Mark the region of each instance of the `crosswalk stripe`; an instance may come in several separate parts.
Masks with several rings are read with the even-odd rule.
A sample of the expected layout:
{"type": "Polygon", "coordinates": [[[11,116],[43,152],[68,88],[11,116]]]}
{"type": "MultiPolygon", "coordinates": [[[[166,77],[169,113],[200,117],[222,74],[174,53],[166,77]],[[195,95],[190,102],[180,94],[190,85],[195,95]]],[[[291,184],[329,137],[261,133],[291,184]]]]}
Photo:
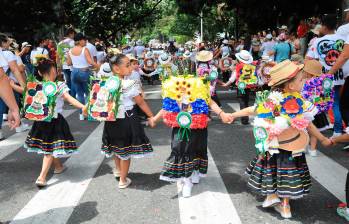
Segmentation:
{"type": "MultiPolygon", "coordinates": [[[[190,198],[184,198],[179,195],[179,204],[181,223],[184,224],[210,224],[214,223],[225,224],[240,224],[241,220],[229,195],[216,165],[209,150],[208,149],[209,168],[207,177],[201,179],[200,184],[193,186],[192,195],[190,198]]],[[[180,194],[180,189],[178,186],[178,191],[180,194]]]]}
{"type": "MultiPolygon", "coordinates": [[[[28,134],[29,130],[24,132],[14,134],[8,138],[0,142],[0,160],[1,160],[15,151],[19,148],[23,146],[25,140],[28,134]]],[[[69,116],[77,110],[75,109],[71,109],[73,110],[67,110],[63,111],[62,115],[65,117],[67,117],[69,116]]]]}
{"type": "Polygon", "coordinates": [[[347,169],[322,153],[318,151],[318,157],[312,157],[308,155],[306,156],[308,166],[309,166],[311,176],[323,186],[336,197],[341,201],[345,202],[345,182],[348,171],[347,169]]]}
{"type": "MultiPolygon", "coordinates": [[[[307,155],[307,163],[310,170],[311,176],[317,181],[325,188],[341,201],[345,201],[345,190],[344,192],[346,176],[349,171],[344,167],[322,153],[318,151],[318,157],[312,157],[307,155]]],[[[236,111],[239,109],[239,105],[236,103],[228,103],[228,105],[236,111]]]]}
{"type": "Polygon", "coordinates": [[[66,172],[60,175],[55,175],[48,181],[49,187],[45,189],[40,190],[15,217],[11,223],[15,224],[24,223],[30,223],[34,224],[49,223],[51,224],[66,223],[71,215],[75,207],[79,202],[96,172],[105,157],[100,153],[101,139],[101,135],[103,128],[103,124],[100,124],[89,136],[80,147],[80,153],[71,157],[70,159],[65,162],[65,166],[68,168],[66,172]]]}

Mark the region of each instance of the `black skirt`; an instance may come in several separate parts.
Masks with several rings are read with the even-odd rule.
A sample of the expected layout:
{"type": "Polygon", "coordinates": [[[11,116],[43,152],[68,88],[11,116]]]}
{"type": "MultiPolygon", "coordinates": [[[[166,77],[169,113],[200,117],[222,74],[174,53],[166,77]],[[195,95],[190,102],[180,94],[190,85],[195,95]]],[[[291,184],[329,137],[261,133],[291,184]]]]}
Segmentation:
{"type": "Polygon", "coordinates": [[[163,169],[160,178],[161,180],[170,181],[176,181],[183,178],[189,178],[192,174],[195,171],[199,172],[200,176],[205,176],[207,173],[208,164],[207,147],[207,136],[208,138],[207,128],[203,129],[195,129],[190,131],[189,137],[189,141],[183,140],[178,139],[179,132],[179,128],[173,128],[172,132],[171,153],[167,160],[165,161],[163,169]]]}
{"type": "Polygon", "coordinates": [[[250,175],[248,185],[255,191],[263,195],[277,194],[280,198],[288,198],[295,199],[300,198],[309,193],[309,190],[311,186],[311,179],[304,152],[301,156],[293,157],[291,152],[283,150],[279,150],[280,154],[275,154],[271,157],[268,153],[267,156],[258,156],[253,160],[250,163],[245,172],[250,175]]]}
{"type": "Polygon", "coordinates": [[[313,122],[314,125],[321,131],[329,127],[329,123],[326,115],[323,111],[322,113],[320,113],[316,115],[315,116],[313,122]]]}
{"type": "Polygon", "coordinates": [[[103,145],[101,151],[108,157],[114,155],[118,156],[120,159],[127,160],[133,157],[139,158],[151,154],[153,150],[148,138],[145,134],[144,129],[137,114],[135,107],[133,109],[126,112],[125,118],[114,121],[105,122],[103,133],[102,141],[103,145]]]}
{"type": "Polygon", "coordinates": [[[47,154],[52,155],[57,158],[60,157],[66,157],[78,151],[76,143],[72,135],[68,124],[64,117],[60,114],[58,114],[58,117],[51,120],[51,122],[37,121],[34,122],[25,142],[25,147],[28,152],[36,152],[40,154],[47,154]]]}

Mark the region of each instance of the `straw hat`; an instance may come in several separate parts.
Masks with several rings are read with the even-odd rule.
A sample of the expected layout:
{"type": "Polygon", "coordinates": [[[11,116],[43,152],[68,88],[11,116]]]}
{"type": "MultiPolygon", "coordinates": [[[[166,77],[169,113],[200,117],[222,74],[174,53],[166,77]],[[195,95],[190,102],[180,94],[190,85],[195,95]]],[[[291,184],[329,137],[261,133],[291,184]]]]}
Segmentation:
{"type": "Polygon", "coordinates": [[[149,51],[148,51],[145,56],[146,59],[149,59],[154,57],[154,56],[153,52],[149,51]]]}
{"type": "Polygon", "coordinates": [[[309,136],[305,131],[301,131],[297,129],[291,127],[283,131],[278,137],[279,148],[287,151],[298,152],[303,151],[309,143],[309,136]]]}
{"type": "Polygon", "coordinates": [[[235,54],[236,58],[241,62],[245,64],[251,64],[253,62],[253,58],[251,54],[249,54],[251,53],[245,50],[241,50],[240,52],[235,54]]]}
{"type": "Polygon", "coordinates": [[[196,60],[201,62],[205,62],[210,61],[213,59],[213,53],[209,51],[204,50],[199,52],[198,52],[196,56],[196,60]]]}
{"type": "Polygon", "coordinates": [[[158,59],[160,64],[166,64],[170,62],[171,60],[171,56],[169,54],[165,53],[163,53],[163,55],[162,53],[158,59]]]}
{"type": "Polygon", "coordinates": [[[322,66],[320,62],[316,60],[307,60],[307,62],[306,60],[304,64],[304,68],[303,70],[308,73],[314,76],[320,76],[322,73],[322,66]]]}
{"type": "Polygon", "coordinates": [[[108,48],[108,53],[112,53],[116,55],[117,54],[121,54],[122,52],[117,48],[110,48],[109,50],[108,48]]]}
{"type": "Polygon", "coordinates": [[[226,39],[225,39],[221,42],[224,44],[228,44],[230,42],[226,39]]]}
{"type": "Polygon", "coordinates": [[[296,76],[298,73],[298,72],[302,70],[304,66],[303,64],[299,65],[298,65],[294,63],[289,60],[286,60],[276,65],[272,68],[271,67],[270,73],[271,79],[269,83],[267,84],[270,86],[276,86],[288,81],[289,80],[296,76]]]}

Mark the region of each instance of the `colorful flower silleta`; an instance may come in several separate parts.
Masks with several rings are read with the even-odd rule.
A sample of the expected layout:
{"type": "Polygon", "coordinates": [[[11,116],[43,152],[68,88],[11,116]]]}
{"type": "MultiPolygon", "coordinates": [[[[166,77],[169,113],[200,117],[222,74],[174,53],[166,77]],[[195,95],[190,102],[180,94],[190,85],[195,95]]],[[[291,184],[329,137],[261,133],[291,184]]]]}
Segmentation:
{"type": "Polygon", "coordinates": [[[256,97],[256,111],[257,115],[254,121],[254,134],[256,142],[257,153],[263,154],[268,151],[272,153],[278,153],[278,142],[277,137],[285,130],[291,127],[304,131],[317,113],[317,108],[313,106],[313,104],[307,101],[298,93],[283,93],[276,91],[271,92],[267,91],[262,92],[257,92],[256,97]]]}

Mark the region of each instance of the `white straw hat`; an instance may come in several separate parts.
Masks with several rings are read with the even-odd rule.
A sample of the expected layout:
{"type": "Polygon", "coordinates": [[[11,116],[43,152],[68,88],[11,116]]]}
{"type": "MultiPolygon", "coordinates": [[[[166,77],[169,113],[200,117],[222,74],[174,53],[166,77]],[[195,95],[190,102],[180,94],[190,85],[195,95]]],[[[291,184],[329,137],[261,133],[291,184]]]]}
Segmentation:
{"type": "Polygon", "coordinates": [[[241,62],[245,63],[246,64],[251,64],[253,62],[253,58],[251,54],[249,54],[251,53],[245,50],[241,50],[239,53],[235,54],[236,58],[241,62]]]}

